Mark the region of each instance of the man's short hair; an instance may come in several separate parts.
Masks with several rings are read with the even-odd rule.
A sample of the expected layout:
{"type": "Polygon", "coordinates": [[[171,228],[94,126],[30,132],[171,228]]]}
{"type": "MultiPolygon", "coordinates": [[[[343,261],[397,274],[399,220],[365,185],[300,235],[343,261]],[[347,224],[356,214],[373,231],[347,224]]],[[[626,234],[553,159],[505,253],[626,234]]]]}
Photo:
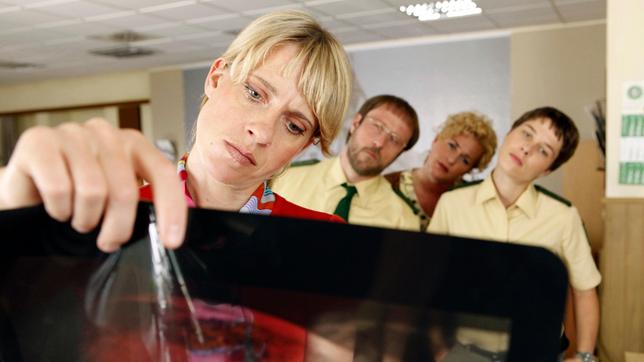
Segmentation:
{"type": "Polygon", "coordinates": [[[359,114],[364,118],[370,111],[378,107],[383,106],[389,107],[395,113],[400,116],[405,120],[412,130],[412,134],[411,137],[405,146],[403,150],[404,151],[411,149],[415,144],[419,137],[419,123],[417,114],[413,107],[408,102],[401,98],[393,95],[387,95],[386,94],[372,97],[366,100],[357,112],[359,114]]]}
{"type": "Polygon", "coordinates": [[[528,121],[541,118],[549,120],[554,128],[555,134],[559,140],[562,140],[562,146],[558,155],[549,168],[550,171],[554,171],[571,158],[575,151],[579,142],[579,131],[571,118],[561,111],[553,107],[541,107],[532,110],[525,113],[514,122],[510,130],[512,130],[524,123],[528,121]]]}
{"type": "Polygon", "coordinates": [[[448,116],[437,136],[442,140],[464,134],[465,135],[470,134],[479,142],[483,149],[481,156],[477,163],[473,167],[479,170],[485,169],[491,160],[495,152],[497,145],[497,139],[496,134],[492,126],[492,121],[486,116],[482,114],[474,112],[459,112],[448,116]]]}

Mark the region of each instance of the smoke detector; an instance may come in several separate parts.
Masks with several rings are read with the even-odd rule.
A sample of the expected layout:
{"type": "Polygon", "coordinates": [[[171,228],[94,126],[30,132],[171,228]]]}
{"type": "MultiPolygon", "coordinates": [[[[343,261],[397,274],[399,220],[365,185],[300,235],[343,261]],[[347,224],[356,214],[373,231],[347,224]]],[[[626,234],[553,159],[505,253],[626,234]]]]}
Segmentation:
{"type": "Polygon", "coordinates": [[[90,50],[89,53],[95,55],[112,57],[117,58],[133,58],[147,56],[159,53],[160,52],[157,50],[134,45],[130,43],[153,39],[156,37],[130,31],[130,30],[111,34],[94,36],[90,37],[93,39],[114,42],[122,45],[90,50]]]}
{"type": "Polygon", "coordinates": [[[147,48],[128,45],[123,46],[90,50],[89,53],[96,55],[103,56],[118,58],[133,58],[147,56],[159,53],[159,51],[147,48]]]}
{"type": "Polygon", "coordinates": [[[113,33],[111,34],[90,36],[91,39],[114,42],[117,43],[129,43],[153,39],[157,37],[135,32],[130,30],[125,30],[125,31],[113,33]]]}

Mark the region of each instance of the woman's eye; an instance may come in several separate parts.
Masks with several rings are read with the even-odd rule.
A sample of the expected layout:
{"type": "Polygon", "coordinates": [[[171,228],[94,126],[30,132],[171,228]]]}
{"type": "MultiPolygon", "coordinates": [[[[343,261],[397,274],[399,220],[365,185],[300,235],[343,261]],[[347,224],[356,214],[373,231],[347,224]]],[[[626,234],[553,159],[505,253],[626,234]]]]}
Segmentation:
{"type": "Polygon", "coordinates": [[[548,151],[544,148],[543,147],[541,148],[540,149],[541,154],[545,157],[548,157],[549,155],[548,151]]]}
{"type": "Polygon", "coordinates": [[[299,135],[303,134],[305,130],[297,125],[296,123],[289,121],[287,124],[287,130],[293,134],[299,135]]]}
{"type": "Polygon", "coordinates": [[[256,101],[261,101],[262,96],[253,88],[250,85],[246,84],[244,86],[246,90],[247,95],[251,100],[256,101]]]}
{"type": "Polygon", "coordinates": [[[463,158],[462,161],[464,165],[469,166],[470,164],[470,160],[466,158],[463,158]]]}
{"type": "Polygon", "coordinates": [[[452,142],[448,142],[448,144],[449,148],[453,150],[456,149],[456,144],[452,142]]]}

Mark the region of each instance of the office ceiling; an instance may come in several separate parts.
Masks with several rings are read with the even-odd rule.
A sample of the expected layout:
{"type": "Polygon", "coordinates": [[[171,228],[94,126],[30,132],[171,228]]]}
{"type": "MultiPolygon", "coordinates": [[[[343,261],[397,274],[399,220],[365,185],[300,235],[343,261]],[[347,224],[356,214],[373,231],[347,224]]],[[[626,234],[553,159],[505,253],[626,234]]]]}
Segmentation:
{"type": "Polygon", "coordinates": [[[549,24],[560,24],[605,19],[606,0],[475,0],[483,10],[481,15],[421,22],[399,11],[399,6],[412,4],[410,0],[137,0],[0,0],[0,85],[5,84],[114,71],[141,69],[209,61],[222,52],[237,32],[256,17],[273,10],[289,8],[301,9],[311,13],[346,45],[359,44],[388,40],[549,24]],[[89,51],[111,49],[117,47],[123,48],[127,43],[131,46],[121,51],[135,52],[132,47],[140,47],[157,52],[152,55],[120,59],[93,54],[89,51]],[[115,33],[121,33],[119,42],[113,38],[115,33]]]}

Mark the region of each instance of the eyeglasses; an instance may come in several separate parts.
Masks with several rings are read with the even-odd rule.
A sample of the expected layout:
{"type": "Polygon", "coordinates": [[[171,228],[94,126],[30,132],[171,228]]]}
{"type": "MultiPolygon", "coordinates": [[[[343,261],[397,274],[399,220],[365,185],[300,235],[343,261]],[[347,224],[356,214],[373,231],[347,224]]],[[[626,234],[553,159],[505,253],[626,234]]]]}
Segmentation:
{"type": "Polygon", "coordinates": [[[403,148],[404,144],[400,137],[396,133],[392,131],[381,121],[371,116],[367,116],[366,115],[364,125],[365,123],[366,129],[371,135],[375,136],[379,136],[385,133],[388,137],[388,141],[393,145],[399,148],[403,148]]]}

